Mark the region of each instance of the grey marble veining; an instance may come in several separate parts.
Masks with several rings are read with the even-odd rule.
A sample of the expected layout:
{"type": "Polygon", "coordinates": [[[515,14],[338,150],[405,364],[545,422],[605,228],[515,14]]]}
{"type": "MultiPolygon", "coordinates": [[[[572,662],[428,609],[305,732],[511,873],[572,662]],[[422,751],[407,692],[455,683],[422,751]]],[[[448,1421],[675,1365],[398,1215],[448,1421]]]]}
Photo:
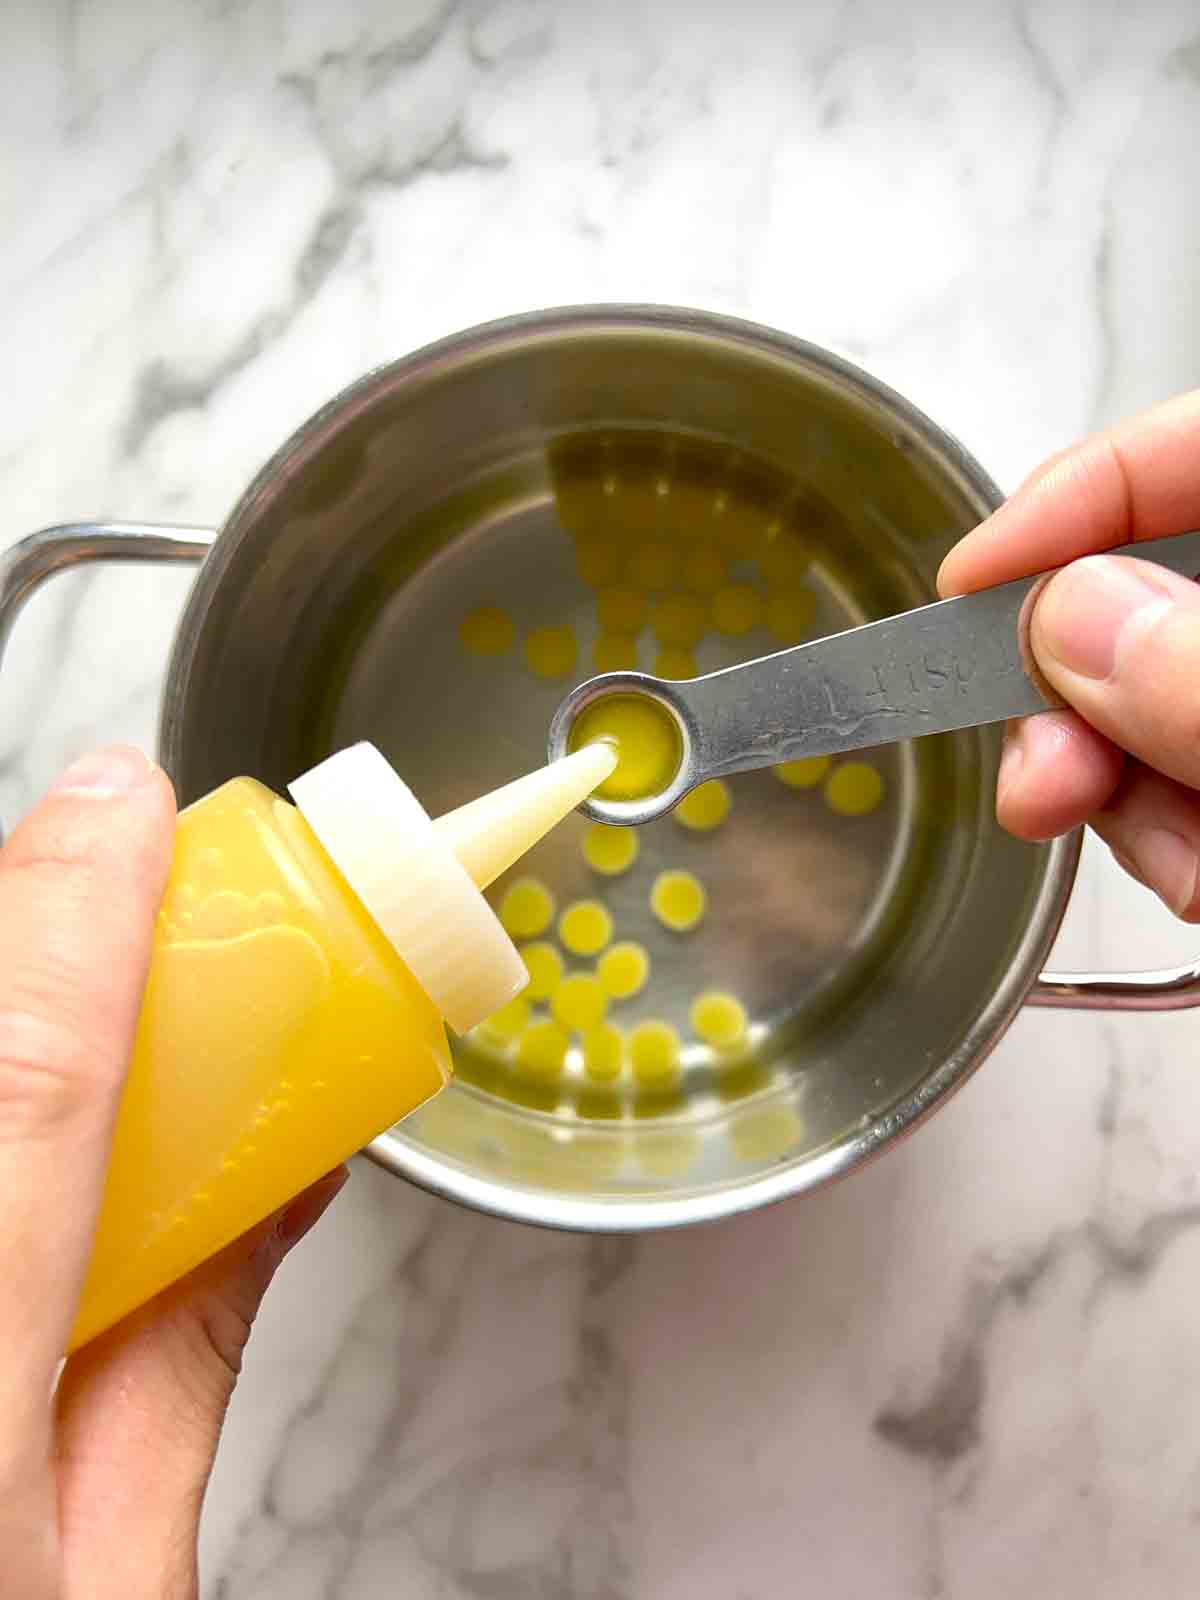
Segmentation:
{"type": "MultiPolygon", "coordinates": [[[[369,366],[490,315],[586,299],[662,300],[734,311],[844,350],[955,430],[1004,484],[1083,431],[1199,380],[1195,150],[1200,144],[1200,14],[1190,2],[1004,5],[665,1],[303,4],[13,0],[0,53],[0,284],[6,381],[0,396],[1,542],[53,521],[102,514],[217,524],[262,460],[321,401],[369,366]]],[[[1191,1595],[1200,1576],[1200,1395],[1195,1284],[1200,1267],[1200,1038],[1194,1018],[1109,1019],[1027,1014],[967,1090],[906,1146],[835,1190],[719,1227],[622,1243],[542,1234],[461,1213],[362,1164],[331,1214],[285,1267],[257,1328],[210,1492],[203,1547],[206,1600],[493,1600],[769,1600],[792,1593],[958,1600],[1191,1595]]],[[[0,817],[22,810],[66,757],[99,738],[152,739],[158,681],[188,577],[130,570],[64,580],[31,604],[0,676],[0,817]]],[[[1117,967],[1183,958],[1195,941],[1090,850],[1058,953],[1068,964],[1117,967]]]]}

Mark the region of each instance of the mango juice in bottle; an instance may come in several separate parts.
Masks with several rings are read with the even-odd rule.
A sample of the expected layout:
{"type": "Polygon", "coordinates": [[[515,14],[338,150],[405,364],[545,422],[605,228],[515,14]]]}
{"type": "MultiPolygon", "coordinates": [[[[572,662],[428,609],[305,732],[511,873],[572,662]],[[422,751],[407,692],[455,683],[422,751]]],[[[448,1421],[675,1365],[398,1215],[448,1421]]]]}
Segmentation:
{"type": "Polygon", "coordinates": [[[252,779],[235,778],[182,812],[130,1069],[123,1094],[94,1246],[70,1347],[78,1347],[206,1259],[436,1093],[452,1074],[443,1017],[461,1033],[507,1002],[527,981],[523,963],[479,891],[575,806],[611,771],[613,756],[599,745],[578,753],[432,823],[377,751],[362,744],[333,757],[293,785],[294,806],[252,779]]]}

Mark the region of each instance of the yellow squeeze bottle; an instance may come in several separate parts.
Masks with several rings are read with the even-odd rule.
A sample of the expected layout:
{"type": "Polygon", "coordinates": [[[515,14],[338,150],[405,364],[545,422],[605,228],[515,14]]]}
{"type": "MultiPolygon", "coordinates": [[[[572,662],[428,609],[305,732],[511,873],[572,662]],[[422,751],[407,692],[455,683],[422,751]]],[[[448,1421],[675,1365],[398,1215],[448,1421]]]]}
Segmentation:
{"type": "Polygon", "coordinates": [[[340,752],[289,786],[295,806],[250,778],[233,779],[182,812],[128,1079],[123,1093],[95,1242],[70,1348],[82,1345],[230,1242],[437,1092],[451,1077],[451,1060],[442,1018],[461,1034],[507,1003],[527,982],[524,964],[480,891],[610,776],[616,758],[605,745],[583,749],[433,822],[380,754],[365,743],[340,752]]]}

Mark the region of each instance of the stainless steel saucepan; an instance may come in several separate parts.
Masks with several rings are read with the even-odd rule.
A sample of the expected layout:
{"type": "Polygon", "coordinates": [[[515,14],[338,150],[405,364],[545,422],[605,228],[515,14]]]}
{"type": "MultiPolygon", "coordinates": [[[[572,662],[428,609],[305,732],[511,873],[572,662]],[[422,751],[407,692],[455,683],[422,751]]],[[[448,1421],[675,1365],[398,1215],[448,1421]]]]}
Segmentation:
{"type": "MultiPolygon", "coordinates": [[[[367,375],[313,416],[265,465],[219,531],[81,523],[39,532],[0,557],[0,650],[26,596],[51,575],[88,561],[202,561],[171,652],[162,705],[159,754],[185,804],[236,773],[279,787],[329,749],[363,736],[379,744],[435,813],[538,764],[566,682],[531,677],[517,655],[487,660],[463,655],[457,631],[465,613],[487,605],[511,614],[520,632],[569,624],[584,650],[576,678],[589,678],[596,606],[575,565],[580,476],[603,457],[605,484],[654,486],[664,506],[716,499],[800,519],[811,542],[816,637],[929,603],[940,558],[1002,498],[989,478],[953,439],[881,383],[815,346],[733,319],[667,308],[594,306],[522,316],[471,330],[367,375]]],[[[746,1004],[754,1050],[734,1062],[690,1044],[680,1086],[664,1093],[598,1085],[573,1066],[553,1085],[523,1083],[487,1046],[464,1042],[455,1086],[369,1148],[376,1162],[439,1193],[505,1217],[586,1230],[642,1229],[720,1217],[817,1186],[871,1158],[921,1121],[978,1067],[1024,1004],[1154,1010],[1200,1004],[1200,967],[1106,976],[1042,971],[1073,885],[1079,837],[1033,847],[1006,837],[992,815],[1000,732],[977,727],[878,751],[886,803],[853,823],[759,771],[735,779],[732,820],[714,836],[687,836],[669,818],[645,826],[639,865],[609,895],[622,934],[652,943],[645,886],[659,865],[685,865],[704,878],[711,914],[689,939],[657,939],[652,982],[628,1013],[683,1023],[696,990],[719,984],[746,1004]]],[[[531,867],[571,894],[589,889],[576,818],[543,845],[531,867]]],[[[706,673],[770,648],[755,637],[704,643],[706,673]]]]}

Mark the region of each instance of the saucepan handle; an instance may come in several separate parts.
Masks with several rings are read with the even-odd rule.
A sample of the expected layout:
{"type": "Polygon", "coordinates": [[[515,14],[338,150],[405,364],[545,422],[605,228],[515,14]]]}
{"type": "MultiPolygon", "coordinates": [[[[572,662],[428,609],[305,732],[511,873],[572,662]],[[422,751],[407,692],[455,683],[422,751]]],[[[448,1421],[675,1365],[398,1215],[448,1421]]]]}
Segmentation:
{"type": "Polygon", "coordinates": [[[198,528],[111,522],[83,522],[51,527],[32,534],[0,554],[0,663],[18,613],[33,593],[48,578],[87,563],[110,561],[125,562],[202,562],[217,536],[214,531],[198,528]]]}
{"type": "MultiPolygon", "coordinates": [[[[30,535],[0,554],[0,666],[17,617],[28,598],[49,578],[85,564],[97,562],[202,562],[217,536],[214,531],[197,528],[148,525],[131,523],[83,522],[46,528],[30,535]]],[[[5,834],[0,824],[0,844],[5,834]]]]}
{"type": "Polygon", "coordinates": [[[1175,967],[1139,972],[1122,972],[1105,975],[1088,973],[1044,972],[1028,996],[1028,1003],[1035,1006],[1082,1010],[1126,1012],[1155,1012],[1179,1010],[1200,1006],[1200,961],[1175,967]]]}

